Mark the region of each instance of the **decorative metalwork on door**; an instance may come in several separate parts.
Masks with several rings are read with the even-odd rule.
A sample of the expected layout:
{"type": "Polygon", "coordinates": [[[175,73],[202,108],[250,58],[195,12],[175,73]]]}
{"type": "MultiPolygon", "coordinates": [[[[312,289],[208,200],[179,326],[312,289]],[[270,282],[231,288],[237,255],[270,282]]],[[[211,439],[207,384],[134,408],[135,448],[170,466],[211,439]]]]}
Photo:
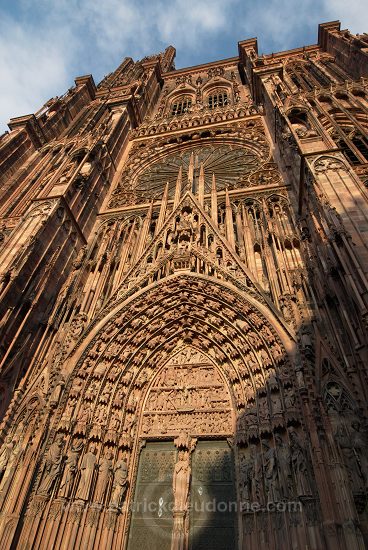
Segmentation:
{"type": "Polygon", "coordinates": [[[173,505],[173,474],[176,452],[172,442],[149,442],[141,452],[136,486],[132,509],[132,515],[128,545],[128,550],[170,550],[173,521],[172,513],[173,505]]]}
{"type": "Polygon", "coordinates": [[[188,437],[187,442],[182,434],[176,441],[147,443],[141,453],[134,499],[128,546],[128,550],[235,550],[236,540],[236,502],[233,452],[226,440],[198,441],[188,437]]]}
{"type": "Polygon", "coordinates": [[[237,504],[235,486],[233,454],[227,441],[199,441],[192,456],[192,471],[189,525],[189,550],[233,550],[236,546],[236,515],[237,504]]]}

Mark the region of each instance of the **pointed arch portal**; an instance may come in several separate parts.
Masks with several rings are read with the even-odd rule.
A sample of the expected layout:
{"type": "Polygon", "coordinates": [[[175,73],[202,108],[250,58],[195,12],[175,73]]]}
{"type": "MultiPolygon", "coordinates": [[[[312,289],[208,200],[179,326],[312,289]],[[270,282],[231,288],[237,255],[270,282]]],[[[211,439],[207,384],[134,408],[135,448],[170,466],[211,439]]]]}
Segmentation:
{"type": "Polygon", "coordinates": [[[174,474],[179,458],[181,438],[191,436],[192,448],[189,457],[190,476],[186,500],[183,543],[188,548],[233,548],[235,544],[236,516],[237,507],[233,450],[229,442],[235,431],[235,408],[227,381],[217,365],[199,349],[184,345],[179,351],[175,352],[154,377],[147,391],[140,420],[141,450],[133,504],[128,549],[153,549],[177,548],[174,529],[175,495],[173,491],[174,474]]]}

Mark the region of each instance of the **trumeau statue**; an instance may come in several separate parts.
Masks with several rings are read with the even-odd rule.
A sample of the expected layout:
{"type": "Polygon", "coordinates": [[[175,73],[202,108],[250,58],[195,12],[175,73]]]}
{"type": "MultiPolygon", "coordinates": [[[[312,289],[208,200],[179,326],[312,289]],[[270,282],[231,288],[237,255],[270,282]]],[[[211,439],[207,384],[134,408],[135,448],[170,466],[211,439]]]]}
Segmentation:
{"type": "Polygon", "coordinates": [[[188,451],[179,451],[178,460],[175,465],[174,472],[173,482],[174,504],[174,511],[186,511],[188,499],[190,480],[191,471],[189,453],[188,451]]]}

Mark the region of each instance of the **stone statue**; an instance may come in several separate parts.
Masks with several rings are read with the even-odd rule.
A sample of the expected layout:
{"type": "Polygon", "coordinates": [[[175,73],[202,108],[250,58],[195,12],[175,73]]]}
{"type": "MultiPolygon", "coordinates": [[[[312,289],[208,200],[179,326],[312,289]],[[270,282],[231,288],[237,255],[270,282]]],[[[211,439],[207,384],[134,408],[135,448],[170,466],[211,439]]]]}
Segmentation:
{"type": "Polygon", "coordinates": [[[292,388],[288,388],[285,392],[284,401],[285,399],[285,405],[286,409],[294,409],[295,407],[295,394],[293,389],[292,388]]]}
{"type": "Polygon", "coordinates": [[[110,506],[114,508],[118,508],[126,492],[128,483],[127,479],[128,471],[128,467],[126,461],[123,459],[117,461],[114,468],[114,476],[113,485],[110,503],[110,506]]]}
{"type": "Polygon", "coordinates": [[[280,500],[279,487],[277,465],[277,458],[275,448],[271,447],[267,440],[262,440],[264,465],[264,473],[265,487],[267,495],[268,502],[277,502],[280,500]]]}
{"type": "Polygon", "coordinates": [[[91,487],[93,480],[96,463],[96,445],[91,445],[90,449],[84,456],[80,467],[80,471],[81,475],[77,491],[75,497],[80,500],[88,501],[91,487]]]}
{"type": "Polygon", "coordinates": [[[271,396],[272,410],[273,414],[278,414],[282,413],[282,405],[280,397],[278,393],[272,393],[271,396]]]}
{"type": "Polygon", "coordinates": [[[292,491],[292,483],[291,460],[290,451],[288,446],[284,443],[281,436],[278,434],[275,436],[276,450],[278,462],[278,471],[279,477],[281,498],[286,499],[289,497],[292,491]]]}
{"type": "Polygon", "coordinates": [[[248,459],[244,456],[242,458],[240,464],[240,489],[241,497],[244,502],[251,502],[251,489],[252,477],[254,469],[254,449],[255,448],[251,447],[250,452],[248,459]]]}
{"type": "Polygon", "coordinates": [[[359,422],[355,421],[351,424],[352,430],[351,434],[347,431],[346,427],[340,424],[337,429],[335,436],[335,438],[341,450],[342,456],[346,467],[353,492],[361,492],[367,483],[367,461],[366,454],[367,450],[365,442],[362,437],[360,430],[360,426],[359,422]]]}
{"type": "Polygon", "coordinates": [[[11,435],[8,435],[5,440],[1,448],[0,453],[0,474],[1,478],[3,477],[9,461],[13,452],[14,447],[14,443],[11,435]]]}
{"type": "Polygon", "coordinates": [[[80,410],[78,416],[78,424],[87,424],[90,422],[91,414],[91,409],[90,404],[86,402],[82,408],[80,410]]]}
{"type": "Polygon", "coordinates": [[[60,474],[61,465],[63,457],[62,450],[64,446],[64,438],[60,433],[56,438],[55,442],[51,445],[47,454],[44,471],[43,473],[43,477],[39,486],[38,491],[39,494],[47,495],[51,493],[55,481],[60,474]]]}
{"type": "Polygon", "coordinates": [[[251,490],[252,498],[253,502],[263,503],[264,499],[264,493],[262,485],[262,457],[261,453],[257,453],[255,447],[254,448],[253,455],[254,457],[252,479],[251,477],[251,490]]]}
{"type": "Polygon", "coordinates": [[[56,407],[60,399],[61,394],[64,386],[65,384],[64,380],[61,375],[60,378],[57,383],[51,394],[50,399],[50,406],[52,407],[56,407]]]}
{"type": "Polygon", "coordinates": [[[107,451],[105,456],[100,460],[98,468],[98,476],[95,490],[94,501],[101,504],[104,502],[104,498],[107,487],[112,476],[113,471],[112,462],[112,451],[107,451]]]}
{"type": "Polygon", "coordinates": [[[11,471],[11,469],[16,458],[19,450],[18,445],[15,444],[15,441],[11,435],[8,435],[5,440],[1,448],[0,453],[0,491],[2,491],[6,483],[11,471]]]}
{"type": "Polygon", "coordinates": [[[68,451],[63,476],[60,484],[59,491],[59,496],[64,497],[69,497],[73,484],[77,470],[77,466],[80,452],[82,444],[80,443],[77,445],[72,445],[71,449],[68,451]]]}
{"type": "Polygon", "coordinates": [[[190,480],[191,470],[189,462],[189,453],[186,451],[179,451],[178,460],[175,465],[174,471],[173,482],[174,504],[174,511],[185,511],[187,508],[187,501],[188,497],[190,480]]]}
{"type": "Polygon", "coordinates": [[[299,440],[298,434],[294,429],[290,433],[290,440],[291,462],[293,471],[295,476],[297,491],[297,495],[300,496],[310,495],[312,494],[308,470],[307,463],[306,449],[302,445],[299,440]]]}
{"type": "Polygon", "coordinates": [[[368,485],[368,448],[366,434],[361,430],[361,426],[359,422],[355,420],[351,425],[352,430],[351,433],[351,440],[353,447],[360,469],[362,475],[365,483],[366,488],[368,485]]]}

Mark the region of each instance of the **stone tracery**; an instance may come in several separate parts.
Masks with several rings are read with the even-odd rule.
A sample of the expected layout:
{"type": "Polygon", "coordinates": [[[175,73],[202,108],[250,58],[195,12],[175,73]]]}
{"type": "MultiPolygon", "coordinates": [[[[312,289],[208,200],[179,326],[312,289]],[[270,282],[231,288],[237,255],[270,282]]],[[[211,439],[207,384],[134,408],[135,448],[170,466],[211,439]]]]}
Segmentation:
{"type": "Polygon", "coordinates": [[[128,58],[95,88],[92,77],[81,77],[65,96],[51,100],[32,119],[12,120],[12,132],[4,141],[26,145],[24,169],[6,173],[0,212],[12,217],[1,224],[1,329],[8,339],[0,350],[0,392],[4,411],[9,401],[9,387],[17,388],[3,421],[3,443],[0,449],[0,546],[8,548],[30,544],[32,548],[149,548],[227,547],[262,548],[363,548],[368,486],[365,374],[367,295],[365,224],[364,142],[358,143],[365,127],[366,82],[345,80],[351,69],[357,79],[364,62],[342,67],[346,47],[363,56],[366,39],[340,31],[336,22],[320,26],[319,45],[260,57],[255,39],[239,42],[239,57],[189,69],[173,70],[174,48],[136,63],[128,58]],[[192,505],[225,496],[237,505],[236,521],[217,514],[214,521],[192,512],[192,505]],[[158,500],[157,516],[132,511],[132,504],[148,497],[158,500]],[[268,505],[299,505],[280,514],[268,505]],[[171,498],[173,512],[164,509],[171,498]],[[24,291],[24,304],[16,298],[24,291]]]}

